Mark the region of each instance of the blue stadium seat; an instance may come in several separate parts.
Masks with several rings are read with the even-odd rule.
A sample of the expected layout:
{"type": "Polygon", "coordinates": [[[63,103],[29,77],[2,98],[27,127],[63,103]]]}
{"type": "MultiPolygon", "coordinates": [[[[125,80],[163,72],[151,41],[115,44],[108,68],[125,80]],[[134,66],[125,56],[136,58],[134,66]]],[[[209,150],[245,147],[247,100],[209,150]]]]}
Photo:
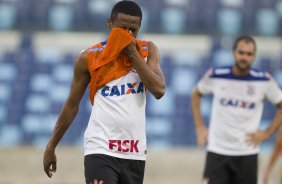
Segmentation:
{"type": "Polygon", "coordinates": [[[186,93],[187,94],[175,95],[174,100],[174,108],[175,106],[173,113],[173,118],[178,121],[187,121],[191,115],[190,106],[190,94],[186,93]]]}
{"type": "Polygon", "coordinates": [[[7,115],[7,107],[6,109],[4,105],[0,105],[0,128],[2,124],[3,125],[5,122],[6,124],[5,120],[7,115]]]}
{"type": "Polygon", "coordinates": [[[141,8],[146,8],[145,12],[146,11],[147,11],[149,16],[150,16],[148,20],[149,25],[148,27],[148,31],[151,32],[164,32],[161,25],[161,20],[160,15],[162,10],[165,9],[163,1],[151,1],[137,0],[141,6],[141,8]]]}
{"type": "Polygon", "coordinates": [[[45,148],[50,138],[50,135],[38,135],[37,137],[36,135],[34,139],[32,139],[32,143],[31,143],[34,147],[38,148],[43,149],[45,148]]]}
{"type": "Polygon", "coordinates": [[[167,7],[171,7],[169,6],[176,7],[183,7],[187,6],[190,2],[188,4],[186,0],[177,0],[173,1],[169,0],[164,0],[164,2],[166,6],[167,7]]]}
{"type": "Polygon", "coordinates": [[[56,122],[56,120],[54,120],[54,118],[48,114],[42,115],[31,114],[27,114],[23,116],[21,123],[22,128],[25,134],[32,134],[36,135],[45,134],[47,133],[48,135],[52,132],[56,122]]]}
{"type": "Polygon", "coordinates": [[[95,0],[89,0],[87,3],[87,15],[85,18],[87,21],[87,26],[91,28],[96,31],[103,31],[107,30],[107,28],[106,21],[109,16],[110,12],[111,12],[111,8],[114,2],[113,1],[95,0]]]}
{"type": "Polygon", "coordinates": [[[49,17],[49,24],[52,30],[57,31],[67,31],[71,29],[72,25],[73,13],[74,13],[72,8],[70,6],[64,5],[54,5],[54,6],[50,8],[49,17]]]}
{"type": "Polygon", "coordinates": [[[138,35],[139,33],[139,36],[143,34],[144,33],[146,33],[150,26],[149,23],[150,16],[150,12],[148,11],[146,7],[141,7],[142,9],[142,25],[140,29],[138,35]]]}
{"type": "MultiPolygon", "coordinates": [[[[50,8],[52,5],[52,0],[46,0],[42,1],[32,1],[32,6],[37,8],[33,8],[31,12],[30,13],[32,17],[32,25],[35,26],[37,27],[35,28],[42,30],[47,29],[47,27],[46,23],[48,23],[48,15],[50,8]]],[[[26,1],[25,2],[26,4],[26,1]]]]}
{"type": "Polygon", "coordinates": [[[257,61],[257,63],[260,65],[256,65],[260,67],[258,68],[262,70],[262,71],[266,71],[267,72],[272,73],[272,70],[275,69],[275,65],[272,64],[274,63],[271,57],[266,56],[262,56],[258,58],[257,61]]]}
{"type": "Polygon", "coordinates": [[[198,75],[199,80],[205,72],[210,68],[214,66],[213,62],[214,63],[213,59],[215,58],[213,56],[209,54],[209,55],[206,56],[202,58],[200,64],[201,62],[200,70],[199,68],[198,75]]]}
{"type": "Polygon", "coordinates": [[[171,120],[165,117],[153,117],[147,119],[146,130],[147,135],[148,139],[148,146],[151,146],[155,148],[153,149],[165,149],[171,147],[171,144],[172,124],[171,120]]]}
{"type": "Polygon", "coordinates": [[[172,115],[174,108],[174,92],[171,88],[167,88],[166,91],[165,95],[160,99],[156,101],[152,95],[148,95],[149,99],[148,97],[148,113],[151,114],[155,115],[170,116],[172,115]]]}
{"type": "Polygon", "coordinates": [[[97,14],[104,15],[105,17],[109,16],[109,12],[111,12],[111,8],[113,3],[111,1],[97,0],[88,0],[88,4],[87,5],[89,9],[89,10],[93,15],[97,14]]]}
{"type": "Polygon", "coordinates": [[[3,125],[0,130],[0,146],[3,147],[12,147],[17,145],[21,143],[22,139],[22,131],[18,128],[20,127],[15,125],[11,125],[5,124],[7,125],[3,125]]]}
{"type": "Polygon", "coordinates": [[[182,67],[189,66],[187,67],[198,68],[200,65],[200,60],[199,55],[193,52],[189,51],[180,51],[172,54],[173,60],[175,65],[177,66],[182,67]]]}
{"type": "Polygon", "coordinates": [[[71,88],[67,85],[64,85],[54,84],[52,88],[49,91],[50,100],[53,102],[60,103],[64,103],[69,93],[69,88],[71,88]]]}
{"type": "Polygon", "coordinates": [[[52,85],[52,81],[49,74],[45,74],[40,73],[33,75],[30,82],[30,88],[32,92],[48,92],[52,85]]]}
{"type": "Polygon", "coordinates": [[[236,35],[241,31],[242,21],[242,16],[240,12],[238,10],[234,9],[229,9],[225,8],[218,11],[217,20],[220,32],[225,35],[235,36],[236,35]]]}
{"type": "Polygon", "coordinates": [[[273,76],[277,82],[280,87],[282,88],[282,73],[281,68],[279,71],[279,69],[275,71],[273,75],[273,76]]]}
{"type": "MultiPolygon", "coordinates": [[[[279,16],[282,17],[282,1],[277,1],[275,5],[276,10],[279,16]]],[[[280,31],[282,31],[281,28],[280,31]]]]}
{"type": "Polygon", "coordinates": [[[175,94],[180,95],[187,95],[191,93],[192,91],[192,90],[196,84],[197,80],[197,71],[191,68],[190,69],[182,68],[178,68],[174,70],[174,74],[172,77],[172,89],[173,89],[175,94]]]}
{"type": "Polygon", "coordinates": [[[27,50],[31,53],[28,54],[33,53],[32,46],[33,48],[33,38],[31,33],[27,32],[22,32],[21,37],[20,44],[19,48],[20,46],[20,49],[25,50],[23,51],[27,50]]]}
{"type": "Polygon", "coordinates": [[[256,18],[256,26],[257,28],[259,33],[264,36],[272,36],[277,34],[279,30],[279,18],[277,13],[271,9],[261,9],[257,11],[256,18]]]}
{"type": "Polygon", "coordinates": [[[58,62],[62,61],[63,57],[62,52],[61,53],[58,49],[52,48],[45,48],[43,49],[42,49],[37,52],[36,53],[36,59],[37,57],[36,61],[39,63],[51,64],[60,63],[58,62]]]}
{"type": "Polygon", "coordinates": [[[216,32],[215,28],[217,28],[217,13],[219,10],[219,1],[217,0],[202,0],[200,8],[198,12],[198,16],[200,17],[201,23],[200,29],[203,29],[205,34],[212,34],[216,32]]]}
{"type": "Polygon", "coordinates": [[[170,87],[171,85],[171,78],[173,74],[174,67],[173,60],[171,55],[167,55],[163,54],[162,56],[161,54],[161,67],[163,72],[165,76],[166,81],[166,85],[170,87]]]}
{"type": "Polygon", "coordinates": [[[65,64],[74,66],[75,61],[78,56],[76,56],[78,55],[71,52],[68,52],[64,54],[63,59],[63,64],[65,64]]]}
{"type": "Polygon", "coordinates": [[[5,3],[1,3],[0,1],[0,30],[7,30],[12,29],[16,22],[16,15],[17,13],[16,6],[14,6],[11,4],[5,3]]]}
{"type": "Polygon", "coordinates": [[[10,85],[9,84],[1,83],[0,84],[0,104],[7,104],[9,102],[12,95],[12,89],[10,85]]]}
{"type": "Polygon", "coordinates": [[[172,128],[172,124],[170,119],[165,117],[152,117],[147,119],[146,129],[148,134],[159,136],[168,136],[171,132],[172,128]]]}
{"type": "Polygon", "coordinates": [[[231,0],[221,0],[221,4],[225,7],[240,8],[244,6],[244,0],[235,0],[237,1],[231,0]]]}
{"type": "Polygon", "coordinates": [[[42,128],[42,126],[44,123],[44,121],[46,117],[44,116],[28,114],[27,114],[23,116],[21,124],[22,128],[24,132],[29,134],[34,133],[41,132],[42,128]]]}
{"type": "Polygon", "coordinates": [[[201,110],[203,117],[207,118],[209,119],[211,114],[212,104],[212,100],[210,96],[207,96],[203,98],[201,102],[201,110]]]}
{"type": "Polygon", "coordinates": [[[176,118],[173,122],[172,138],[172,143],[173,145],[182,146],[189,146],[193,145],[194,146],[196,142],[195,137],[195,129],[194,124],[192,119],[180,119],[176,118]]]}
{"type": "Polygon", "coordinates": [[[213,60],[214,66],[225,66],[232,65],[234,62],[233,55],[232,57],[232,52],[231,50],[221,49],[217,51],[216,51],[213,56],[213,60]]]}
{"type": "Polygon", "coordinates": [[[185,24],[186,20],[185,13],[182,9],[178,8],[167,8],[161,11],[161,26],[164,31],[164,32],[172,34],[178,34],[183,32],[185,28],[185,24]]]}
{"type": "Polygon", "coordinates": [[[0,81],[4,81],[11,82],[15,81],[15,80],[17,76],[17,67],[12,63],[1,63],[0,61],[0,81]]]}
{"type": "Polygon", "coordinates": [[[50,111],[51,105],[50,99],[49,99],[47,95],[42,95],[32,94],[28,96],[26,100],[26,104],[25,105],[28,112],[41,113],[45,113],[50,111]]]}
{"type": "Polygon", "coordinates": [[[274,116],[276,112],[276,108],[277,109],[275,105],[274,105],[269,101],[267,99],[264,103],[264,109],[262,117],[264,119],[272,119],[274,116]]]}
{"type": "Polygon", "coordinates": [[[279,1],[280,0],[260,0],[258,3],[260,8],[265,8],[274,9],[275,7],[275,3],[279,1]]]}
{"type": "Polygon", "coordinates": [[[62,65],[58,65],[53,68],[52,76],[52,80],[53,78],[54,82],[58,82],[63,83],[70,84],[71,81],[73,76],[73,66],[71,65],[66,65],[60,64],[62,65]]]}

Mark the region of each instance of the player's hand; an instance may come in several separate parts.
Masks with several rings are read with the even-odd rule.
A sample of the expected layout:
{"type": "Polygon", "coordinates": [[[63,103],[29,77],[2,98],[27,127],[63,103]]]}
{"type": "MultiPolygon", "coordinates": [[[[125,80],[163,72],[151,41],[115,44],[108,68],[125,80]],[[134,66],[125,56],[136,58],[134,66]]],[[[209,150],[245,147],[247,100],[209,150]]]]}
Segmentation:
{"type": "MultiPolygon", "coordinates": [[[[126,47],[125,48],[123,51],[123,53],[130,57],[130,58],[133,57],[134,57],[134,55],[138,53],[136,41],[135,39],[126,47]]],[[[134,37],[133,33],[129,30],[130,35],[133,37],[134,37]]]]}
{"type": "Polygon", "coordinates": [[[50,147],[52,146],[47,145],[46,150],[45,148],[44,156],[43,160],[44,170],[47,175],[47,176],[51,178],[54,172],[56,172],[56,165],[57,161],[54,148],[50,147]]]}
{"type": "Polygon", "coordinates": [[[196,128],[197,139],[197,143],[199,147],[204,147],[207,141],[208,135],[208,131],[207,127],[203,126],[199,127],[196,128]]]}
{"type": "Polygon", "coordinates": [[[123,51],[123,53],[127,55],[129,58],[134,57],[134,55],[138,53],[137,49],[136,40],[134,40],[126,47],[125,48],[123,51]]]}
{"type": "Polygon", "coordinates": [[[249,145],[253,145],[255,147],[257,146],[268,138],[269,135],[268,135],[266,131],[257,130],[257,131],[253,133],[249,133],[248,132],[246,141],[249,145]]]}

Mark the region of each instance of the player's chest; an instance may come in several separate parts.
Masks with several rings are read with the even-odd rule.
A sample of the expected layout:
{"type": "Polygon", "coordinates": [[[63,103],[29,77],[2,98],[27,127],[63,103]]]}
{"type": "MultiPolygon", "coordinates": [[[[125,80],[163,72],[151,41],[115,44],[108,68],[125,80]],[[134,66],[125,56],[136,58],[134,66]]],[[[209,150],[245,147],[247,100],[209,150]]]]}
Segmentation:
{"type": "Polygon", "coordinates": [[[214,95],[218,96],[219,97],[227,97],[241,99],[246,99],[254,101],[258,101],[262,100],[265,96],[265,86],[260,83],[256,82],[235,81],[230,80],[232,81],[220,81],[216,82],[214,90],[214,95]]]}

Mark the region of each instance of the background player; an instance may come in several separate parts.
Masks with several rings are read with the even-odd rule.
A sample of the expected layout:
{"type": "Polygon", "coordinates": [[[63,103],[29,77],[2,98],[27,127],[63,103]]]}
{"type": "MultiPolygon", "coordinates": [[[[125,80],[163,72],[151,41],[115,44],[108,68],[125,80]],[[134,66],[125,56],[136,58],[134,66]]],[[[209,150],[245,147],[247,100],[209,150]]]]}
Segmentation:
{"type": "Polygon", "coordinates": [[[202,146],[207,142],[207,150],[206,163],[204,173],[204,181],[210,184],[257,184],[257,162],[259,150],[259,144],[264,141],[280,126],[282,119],[282,93],[275,81],[268,73],[252,69],[251,66],[255,58],[256,52],[256,44],[254,39],[249,36],[240,36],[235,41],[233,48],[233,52],[234,62],[233,66],[212,68],[204,76],[197,85],[191,96],[191,102],[197,137],[198,146],[202,146]],[[263,102],[265,98],[277,106],[278,110],[273,120],[267,129],[263,130],[258,129],[262,114],[263,108],[263,102]],[[200,108],[201,97],[208,94],[213,94],[213,103],[209,129],[207,128],[201,115],[200,108]]]}

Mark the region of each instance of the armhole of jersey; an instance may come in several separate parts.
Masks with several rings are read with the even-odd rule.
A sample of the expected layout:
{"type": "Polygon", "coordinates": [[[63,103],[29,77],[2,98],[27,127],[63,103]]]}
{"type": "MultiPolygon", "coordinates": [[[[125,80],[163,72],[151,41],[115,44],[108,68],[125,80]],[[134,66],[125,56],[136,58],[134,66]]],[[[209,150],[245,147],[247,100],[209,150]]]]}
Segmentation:
{"type": "Polygon", "coordinates": [[[142,43],[142,47],[147,47],[146,48],[144,60],[146,64],[148,60],[149,50],[149,41],[144,41],[144,46],[143,45],[142,43]]]}
{"type": "Polygon", "coordinates": [[[89,51],[89,50],[101,47],[103,47],[103,46],[102,42],[100,42],[98,43],[93,45],[84,50],[87,64],[88,66],[88,70],[91,75],[92,71],[91,73],[91,67],[93,60],[95,56],[95,54],[87,51],[89,51]]]}

